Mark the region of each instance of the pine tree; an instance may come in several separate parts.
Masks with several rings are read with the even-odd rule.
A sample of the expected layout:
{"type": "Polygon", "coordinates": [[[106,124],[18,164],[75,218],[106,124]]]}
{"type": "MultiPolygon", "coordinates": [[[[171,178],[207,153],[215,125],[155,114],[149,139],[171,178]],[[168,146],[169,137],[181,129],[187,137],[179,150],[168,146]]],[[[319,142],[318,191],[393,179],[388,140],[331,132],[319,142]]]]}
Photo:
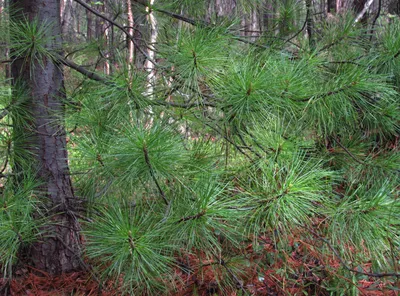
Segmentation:
{"type": "MultiPolygon", "coordinates": [[[[62,55],[57,1],[49,1],[48,10],[35,8],[40,1],[21,2],[10,15],[8,42],[12,53],[13,85],[2,84],[1,177],[4,183],[0,221],[0,263],[4,274],[11,277],[13,264],[30,260],[38,267],[56,274],[87,267],[83,259],[90,262],[101,279],[121,279],[128,294],[168,294],[180,285],[176,270],[187,274],[210,265],[216,276],[220,293],[240,288],[245,294],[246,267],[251,263],[243,248],[251,242],[255,252],[262,252],[262,238],[269,235],[279,252],[293,247],[292,236],[300,236],[317,242],[318,252],[341,258],[343,278],[359,275],[395,276],[399,245],[400,205],[398,201],[399,157],[398,153],[400,65],[400,22],[396,18],[388,22],[382,15],[378,25],[358,24],[353,12],[337,15],[337,19],[315,22],[312,2],[282,1],[275,8],[276,15],[267,20],[272,29],[247,33],[242,31],[243,18],[261,19],[267,12],[263,1],[235,1],[236,5],[214,10],[209,1],[156,1],[152,6],[146,1],[131,1],[136,20],[148,21],[150,30],[124,27],[122,17],[111,18],[84,1],[74,0],[84,9],[114,28],[113,41],[96,44],[64,44],[70,55],[62,55]],[[116,44],[111,59],[99,61],[112,67],[109,76],[77,64],[95,61],[94,48],[106,49],[111,44],[116,44]],[[127,45],[133,42],[136,62],[131,60],[127,45]],[[185,263],[186,258],[197,258],[198,267],[185,263]],[[367,262],[372,262],[370,271],[357,270],[367,262]],[[157,33],[156,43],[146,44],[145,40],[152,40],[154,29],[157,33]],[[141,30],[142,40],[131,34],[132,30],[141,30]],[[51,81],[45,72],[49,67],[54,71],[51,81]],[[67,78],[64,90],[62,71],[64,66],[67,78]],[[47,249],[55,251],[59,256],[51,256],[47,249]],[[137,61],[146,58],[145,68],[137,61]]],[[[127,11],[126,7],[110,6],[105,11],[127,11]]]]}

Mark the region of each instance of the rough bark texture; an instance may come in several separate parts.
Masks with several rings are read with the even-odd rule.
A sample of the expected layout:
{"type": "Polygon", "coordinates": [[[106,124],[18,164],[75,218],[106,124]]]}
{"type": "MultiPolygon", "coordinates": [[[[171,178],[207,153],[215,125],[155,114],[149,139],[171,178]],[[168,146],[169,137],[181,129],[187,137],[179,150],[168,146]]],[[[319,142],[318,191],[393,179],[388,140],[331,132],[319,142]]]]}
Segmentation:
{"type": "MultiPolygon", "coordinates": [[[[23,162],[15,164],[14,171],[34,172],[42,183],[39,192],[44,201],[47,211],[52,223],[42,229],[43,233],[40,240],[31,247],[29,254],[35,267],[53,274],[58,274],[78,269],[80,264],[79,257],[79,242],[78,223],[73,214],[73,205],[75,198],[69,174],[66,145],[66,139],[63,121],[64,108],[63,101],[65,96],[63,81],[63,72],[61,66],[54,63],[51,58],[44,56],[40,62],[29,57],[22,57],[13,61],[12,68],[13,85],[18,87],[24,86],[27,96],[26,108],[32,116],[24,119],[29,125],[22,126],[15,123],[14,136],[23,141],[16,141],[15,153],[31,154],[30,163],[23,162]]],[[[20,18],[24,14],[31,23],[35,18],[40,23],[52,24],[46,35],[52,36],[44,46],[50,50],[61,51],[60,0],[13,0],[12,4],[18,9],[13,18],[20,18]]]]}

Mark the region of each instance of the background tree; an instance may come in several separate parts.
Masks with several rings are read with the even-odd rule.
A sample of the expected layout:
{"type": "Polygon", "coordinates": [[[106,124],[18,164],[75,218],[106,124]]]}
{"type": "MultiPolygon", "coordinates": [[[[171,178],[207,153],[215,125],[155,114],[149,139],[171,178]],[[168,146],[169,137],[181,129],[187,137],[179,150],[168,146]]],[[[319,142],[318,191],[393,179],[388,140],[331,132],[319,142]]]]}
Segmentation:
{"type": "MultiPolygon", "coordinates": [[[[50,217],[53,223],[40,228],[40,239],[29,248],[28,254],[38,268],[54,273],[68,272],[78,267],[79,261],[75,253],[79,245],[77,220],[73,215],[73,202],[75,198],[69,174],[67,155],[66,138],[64,123],[64,104],[65,96],[63,72],[55,58],[62,50],[60,23],[60,9],[58,1],[16,1],[11,3],[14,10],[10,17],[10,38],[11,57],[13,61],[11,65],[12,84],[15,89],[12,96],[12,109],[18,109],[10,112],[13,126],[12,131],[12,166],[15,177],[13,181],[15,187],[24,186],[25,182],[30,182],[33,178],[38,182],[35,193],[43,203],[43,213],[46,217],[50,217]]],[[[31,214],[40,220],[39,213],[31,214]]],[[[14,235],[19,235],[18,230],[14,235]]]]}

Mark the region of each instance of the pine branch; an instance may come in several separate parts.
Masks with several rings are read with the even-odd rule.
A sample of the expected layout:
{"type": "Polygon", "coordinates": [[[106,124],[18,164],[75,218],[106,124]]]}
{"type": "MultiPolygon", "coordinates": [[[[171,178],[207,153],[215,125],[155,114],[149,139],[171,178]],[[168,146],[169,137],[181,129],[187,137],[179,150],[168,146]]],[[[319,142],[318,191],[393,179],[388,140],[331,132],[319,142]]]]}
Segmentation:
{"type": "Polygon", "coordinates": [[[372,273],[356,270],[350,267],[340,255],[338,251],[334,248],[328,240],[322,237],[317,233],[313,230],[307,227],[303,226],[302,227],[306,229],[318,239],[325,243],[328,247],[335,255],[338,259],[344,268],[351,272],[377,278],[388,277],[395,277],[399,278],[400,277],[400,273],[372,273]]]}
{"type": "Polygon", "coordinates": [[[73,69],[82,74],[88,78],[102,83],[106,85],[115,85],[112,81],[105,77],[101,76],[94,72],[90,71],[86,69],[82,66],[75,63],[74,62],[63,57],[61,55],[55,54],[56,62],[58,62],[68,67],[73,69]]]}
{"type": "Polygon", "coordinates": [[[201,120],[195,115],[194,115],[196,119],[200,120],[203,124],[209,127],[216,132],[232,145],[242,154],[246,157],[251,161],[253,161],[253,160],[247,153],[242,150],[240,146],[239,146],[230,139],[216,128],[214,127],[210,124],[206,122],[201,120]]]}
{"type": "Polygon", "coordinates": [[[354,160],[358,163],[362,165],[376,167],[384,170],[388,170],[393,171],[399,173],[400,171],[400,169],[398,169],[386,168],[378,165],[374,165],[369,163],[363,162],[365,161],[360,160],[353,154],[343,145],[340,142],[336,137],[333,137],[333,139],[348,155],[354,160]]]}
{"type": "Polygon", "coordinates": [[[201,212],[195,215],[184,217],[178,220],[176,223],[179,224],[179,223],[191,220],[195,220],[200,218],[206,214],[206,212],[207,211],[203,210],[201,212]]]}
{"type": "Polygon", "coordinates": [[[159,105],[163,106],[176,107],[185,109],[189,109],[197,107],[204,107],[202,106],[209,107],[215,107],[217,106],[213,103],[204,101],[202,102],[184,103],[179,103],[164,101],[151,101],[149,102],[153,105],[159,105]]]}
{"type": "Polygon", "coordinates": [[[308,8],[307,11],[304,23],[303,24],[303,25],[300,30],[291,37],[286,40],[285,39],[285,43],[290,41],[292,40],[300,34],[305,28],[308,22],[309,15],[310,11],[308,8]]]}
{"type": "MultiPolygon", "coordinates": [[[[82,66],[75,63],[74,62],[63,57],[55,54],[55,58],[56,58],[58,62],[80,73],[88,78],[98,82],[101,82],[102,84],[116,87],[115,83],[106,77],[98,75],[97,73],[90,71],[86,69],[82,66]]],[[[179,103],[164,101],[149,100],[148,102],[150,105],[159,106],[175,107],[179,108],[188,109],[205,106],[206,107],[216,107],[216,104],[207,101],[188,103],[179,103]]],[[[0,113],[0,120],[8,114],[8,106],[0,113]]]]}
{"type": "Polygon", "coordinates": [[[364,165],[366,165],[366,163],[360,160],[351,153],[345,146],[341,144],[339,140],[335,137],[333,137],[333,139],[347,154],[354,160],[358,163],[364,165]]]}
{"type": "Polygon", "coordinates": [[[235,281],[238,286],[243,291],[244,295],[248,292],[244,289],[243,284],[232,271],[226,264],[224,260],[221,258],[219,261],[221,265],[225,268],[235,281]]]}
{"type": "Polygon", "coordinates": [[[149,157],[146,145],[143,146],[144,158],[145,156],[145,161],[149,169],[150,174],[162,198],[167,206],[169,205],[169,204],[168,200],[167,200],[164,192],[159,184],[159,183],[154,173],[149,157]]]}
{"type": "Polygon", "coordinates": [[[350,84],[336,90],[330,91],[326,93],[321,94],[316,96],[304,98],[297,100],[296,99],[293,101],[302,102],[307,102],[314,98],[319,99],[320,99],[334,95],[345,91],[356,85],[357,83],[358,82],[354,81],[350,83],[350,84]]]}
{"type": "Polygon", "coordinates": [[[261,159],[263,157],[260,154],[255,151],[254,150],[252,147],[247,144],[243,137],[237,129],[238,128],[235,128],[237,132],[237,135],[244,146],[244,148],[250,151],[256,155],[257,157],[261,159]]]}

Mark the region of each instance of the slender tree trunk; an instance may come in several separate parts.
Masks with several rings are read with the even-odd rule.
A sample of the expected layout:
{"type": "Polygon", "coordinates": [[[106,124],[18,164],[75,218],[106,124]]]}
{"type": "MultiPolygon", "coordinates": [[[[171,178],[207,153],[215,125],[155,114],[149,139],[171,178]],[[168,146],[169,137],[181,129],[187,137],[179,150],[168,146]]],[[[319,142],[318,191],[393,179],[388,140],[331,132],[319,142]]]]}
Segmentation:
{"type": "Polygon", "coordinates": [[[313,49],[315,48],[314,36],[313,32],[314,28],[313,20],[312,1],[313,0],[305,0],[306,6],[307,17],[306,24],[306,29],[310,48],[313,49]]]}
{"type": "MultiPolygon", "coordinates": [[[[16,162],[13,169],[18,173],[33,173],[41,183],[37,197],[42,198],[46,207],[45,211],[50,221],[48,225],[41,229],[42,233],[39,241],[31,246],[29,255],[35,267],[52,274],[58,274],[78,269],[80,265],[79,252],[79,225],[74,216],[74,204],[75,198],[69,174],[65,129],[63,121],[64,113],[63,101],[65,97],[63,69],[49,57],[44,55],[39,61],[31,57],[22,57],[14,60],[11,67],[14,88],[23,87],[26,95],[25,111],[14,115],[14,130],[15,144],[14,150],[16,162]],[[29,155],[29,162],[17,162],[22,158],[29,155]],[[26,125],[19,124],[21,120],[26,121],[26,125]],[[22,115],[30,112],[30,116],[22,115]]],[[[45,46],[47,50],[61,52],[60,0],[12,0],[11,3],[18,9],[13,18],[20,19],[24,13],[29,22],[37,21],[39,25],[48,24],[51,28],[45,33],[46,39],[45,46]]],[[[21,91],[15,91],[14,100],[18,99],[17,94],[21,91]]]]}
{"type": "Polygon", "coordinates": [[[353,8],[357,16],[355,20],[356,23],[359,22],[365,25],[367,25],[368,19],[368,14],[367,12],[374,0],[354,0],[353,5],[354,6],[353,8]]]}
{"type": "MultiPolygon", "coordinates": [[[[8,20],[6,16],[5,12],[8,8],[8,0],[2,0],[1,2],[0,0],[1,5],[0,6],[0,21],[3,28],[5,27],[5,24],[8,20]]],[[[8,60],[9,58],[9,48],[7,44],[3,42],[2,46],[4,49],[4,51],[1,51],[1,59],[8,60]]],[[[4,65],[5,73],[5,78],[8,79],[9,79],[11,75],[10,70],[10,65],[9,63],[5,63],[4,65]]]]}
{"type": "MultiPolygon", "coordinates": [[[[147,8],[148,13],[149,12],[147,16],[149,25],[150,25],[150,38],[149,42],[148,55],[152,61],[148,60],[146,60],[145,64],[145,68],[148,73],[148,77],[147,94],[152,95],[154,91],[155,80],[156,80],[155,66],[153,62],[151,62],[155,60],[155,50],[153,50],[157,40],[158,34],[157,21],[155,17],[154,13],[147,8]]],[[[150,0],[149,4],[152,5],[154,4],[155,0],[150,0]]]]}
{"type": "Polygon", "coordinates": [[[344,0],[336,0],[336,13],[341,13],[343,10],[344,2],[343,4],[344,0]]]}
{"type": "Polygon", "coordinates": [[[72,4],[72,0],[61,0],[61,29],[63,38],[67,40],[74,40],[75,35],[74,32],[74,21],[72,4]]]}
{"type": "MultiPolygon", "coordinates": [[[[131,36],[134,36],[134,28],[133,30],[134,24],[134,20],[133,16],[131,0],[127,0],[127,7],[128,23],[128,27],[129,27],[128,31],[131,36]]],[[[127,60],[129,64],[129,68],[130,72],[134,61],[134,43],[128,38],[127,37],[128,52],[128,56],[127,60]]]]}
{"type": "MultiPolygon", "coordinates": [[[[88,40],[92,40],[94,36],[94,30],[95,32],[93,21],[93,16],[91,12],[87,10],[86,9],[87,25],[87,38],[88,40]]],[[[85,1],[90,5],[91,1],[89,0],[85,1]]]]}

